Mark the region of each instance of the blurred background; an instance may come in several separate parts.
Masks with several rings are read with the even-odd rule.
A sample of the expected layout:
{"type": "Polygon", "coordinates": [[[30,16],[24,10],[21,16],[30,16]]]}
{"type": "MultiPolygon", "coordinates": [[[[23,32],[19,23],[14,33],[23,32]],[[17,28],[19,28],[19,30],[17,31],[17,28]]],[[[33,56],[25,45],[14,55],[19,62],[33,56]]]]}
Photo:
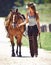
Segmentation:
{"type": "MultiPolygon", "coordinates": [[[[51,0],[0,0],[0,17],[5,17],[9,14],[10,10],[10,9],[14,9],[18,8],[19,12],[25,15],[26,13],[26,6],[28,2],[34,2],[36,4],[36,8],[39,13],[40,21],[41,28],[41,32],[40,39],[38,41],[38,45],[40,48],[40,41],[41,43],[41,48],[48,50],[51,50],[51,0]]],[[[22,40],[23,44],[23,45],[28,46],[28,44],[27,35],[26,38],[24,36],[22,40]]]]}

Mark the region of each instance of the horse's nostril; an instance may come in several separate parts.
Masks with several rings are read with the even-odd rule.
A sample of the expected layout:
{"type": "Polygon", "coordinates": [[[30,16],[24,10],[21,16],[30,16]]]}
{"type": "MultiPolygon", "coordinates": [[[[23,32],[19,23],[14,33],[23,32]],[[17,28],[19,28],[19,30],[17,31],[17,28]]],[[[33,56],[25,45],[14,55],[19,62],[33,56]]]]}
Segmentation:
{"type": "Polygon", "coordinates": [[[13,29],[14,27],[14,23],[12,23],[13,29]]]}
{"type": "Polygon", "coordinates": [[[15,28],[16,27],[16,23],[12,23],[13,28],[15,28]]]}

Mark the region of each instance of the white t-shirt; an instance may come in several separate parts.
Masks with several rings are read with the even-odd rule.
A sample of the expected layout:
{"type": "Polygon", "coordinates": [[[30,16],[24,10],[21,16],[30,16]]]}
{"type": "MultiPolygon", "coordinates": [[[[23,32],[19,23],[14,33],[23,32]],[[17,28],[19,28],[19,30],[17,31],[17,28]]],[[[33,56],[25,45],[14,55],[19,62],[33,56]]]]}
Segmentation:
{"type": "Polygon", "coordinates": [[[29,22],[29,26],[33,26],[37,24],[36,20],[37,19],[33,16],[28,15],[29,22]]]}

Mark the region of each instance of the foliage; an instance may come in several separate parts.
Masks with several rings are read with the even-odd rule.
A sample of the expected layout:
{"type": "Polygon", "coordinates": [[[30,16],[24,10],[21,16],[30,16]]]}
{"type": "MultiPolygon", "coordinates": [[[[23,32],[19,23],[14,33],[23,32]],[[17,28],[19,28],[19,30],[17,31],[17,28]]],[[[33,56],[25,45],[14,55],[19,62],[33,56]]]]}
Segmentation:
{"type": "Polygon", "coordinates": [[[40,2],[44,3],[42,2],[47,3],[51,3],[51,0],[23,0],[27,2],[29,1],[30,3],[30,1],[38,3],[40,2]]]}
{"type": "Polygon", "coordinates": [[[45,22],[50,23],[51,21],[51,4],[39,4],[41,5],[37,5],[37,9],[39,13],[40,17],[40,22],[45,22]]]}
{"type": "Polygon", "coordinates": [[[10,9],[13,7],[11,6],[15,6],[14,5],[15,0],[0,0],[0,16],[4,16],[8,14],[10,9]]]}
{"type": "Polygon", "coordinates": [[[16,0],[15,3],[17,6],[23,6],[24,4],[24,0],[16,0]]]}

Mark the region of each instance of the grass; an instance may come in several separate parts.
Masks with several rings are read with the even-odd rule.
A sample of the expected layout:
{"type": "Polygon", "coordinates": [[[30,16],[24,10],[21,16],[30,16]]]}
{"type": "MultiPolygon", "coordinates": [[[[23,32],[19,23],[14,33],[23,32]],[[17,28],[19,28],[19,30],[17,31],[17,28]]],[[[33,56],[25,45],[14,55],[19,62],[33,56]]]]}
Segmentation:
{"type": "Polygon", "coordinates": [[[42,48],[47,50],[51,50],[51,32],[47,32],[45,33],[41,33],[41,37],[40,35],[41,40],[41,44],[42,48]]]}
{"type": "Polygon", "coordinates": [[[23,35],[22,40],[23,47],[24,46],[29,46],[29,41],[27,35],[25,38],[23,35]]]}
{"type": "MultiPolygon", "coordinates": [[[[42,48],[47,50],[51,50],[51,33],[49,32],[43,32],[42,34],[41,32],[40,39],[39,41],[38,39],[38,45],[40,48],[40,43],[41,41],[41,46],[42,48]]],[[[29,42],[28,37],[24,37],[23,36],[22,41],[23,46],[29,46],[29,42]]]]}

